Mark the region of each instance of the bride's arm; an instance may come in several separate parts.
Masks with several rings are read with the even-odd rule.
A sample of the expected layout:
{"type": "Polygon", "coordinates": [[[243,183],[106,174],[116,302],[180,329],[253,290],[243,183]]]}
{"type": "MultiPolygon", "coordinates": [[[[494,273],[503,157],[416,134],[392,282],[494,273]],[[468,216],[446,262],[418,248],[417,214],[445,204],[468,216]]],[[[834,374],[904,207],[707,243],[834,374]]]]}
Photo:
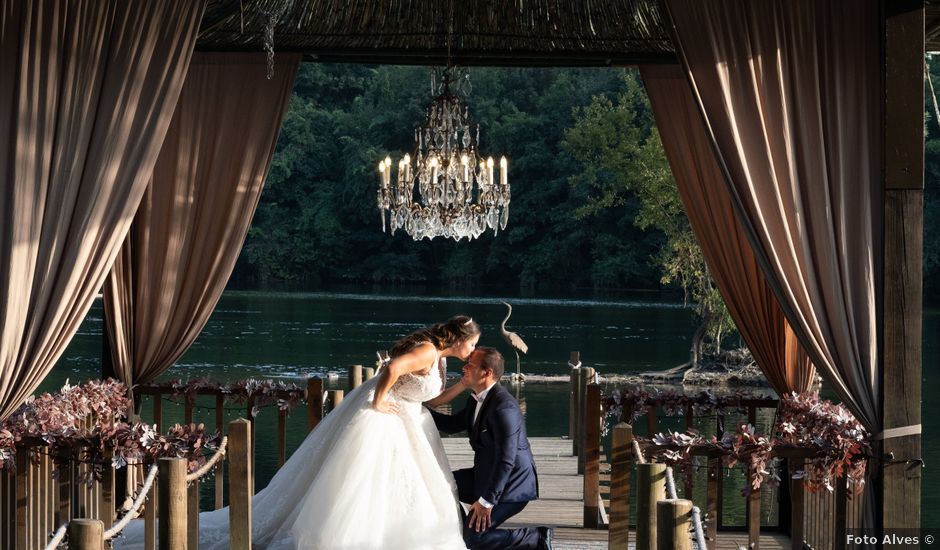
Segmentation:
{"type": "Polygon", "coordinates": [[[463,392],[467,387],[462,377],[454,384],[448,388],[438,396],[424,403],[424,405],[430,408],[433,408],[450,402],[463,392]]]}
{"type": "Polygon", "coordinates": [[[388,393],[400,376],[410,373],[424,370],[435,361],[437,354],[432,344],[428,343],[393,359],[380,373],[372,404],[373,409],[383,412],[398,413],[398,405],[387,400],[388,393]]]}

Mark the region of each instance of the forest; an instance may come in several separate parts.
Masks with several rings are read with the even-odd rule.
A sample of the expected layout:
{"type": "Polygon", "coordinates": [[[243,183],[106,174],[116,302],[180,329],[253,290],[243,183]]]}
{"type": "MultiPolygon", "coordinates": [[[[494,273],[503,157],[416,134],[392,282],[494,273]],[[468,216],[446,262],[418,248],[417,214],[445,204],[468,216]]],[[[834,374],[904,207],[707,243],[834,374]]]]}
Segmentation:
{"type": "MultiPolygon", "coordinates": [[[[684,286],[681,265],[695,260],[694,241],[686,243],[688,231],[638,71],[634,69],[584,68],[470,68],[471,88],[464,98],[479,125],[482,154],[508,157],[512,196],[508,228],[494,237],[490,231],[475,241],[414,241],[401,231],[392,236],[383,233],[376,203],[377,162],[388,154],[395,160],[414,149],[414,127],[422,121],[432,96],[430,67],[377,66],[305,63],[301,66],[264,191],[231,283],[236,288],[268,288],[275,286],[311,290],[339,283],[420,285],[424,288],[477,288],[508,292],[567,292],[572,290],[655,289],[684,286]]],[[[926,91],[926,163],[924,281],[928,302],[940,286],[940,135],[929,87],[926,91]]],[[[940,83],[940,69],[930,68],[935,81],[940,83]]]]}

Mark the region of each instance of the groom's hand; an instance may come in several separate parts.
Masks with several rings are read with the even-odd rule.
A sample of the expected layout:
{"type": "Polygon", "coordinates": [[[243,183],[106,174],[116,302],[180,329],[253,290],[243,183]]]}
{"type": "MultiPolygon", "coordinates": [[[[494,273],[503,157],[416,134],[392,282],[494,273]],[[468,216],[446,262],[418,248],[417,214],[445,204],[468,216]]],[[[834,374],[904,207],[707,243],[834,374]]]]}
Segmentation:
{"type": "Polygon", "coordinates": [[[470,508],[469,521],[469,526],[477,532],[484,532],[490,527],[491,521],[491,514],[492,508],[486,508],[478,501],[472,504],[470,508]]]}

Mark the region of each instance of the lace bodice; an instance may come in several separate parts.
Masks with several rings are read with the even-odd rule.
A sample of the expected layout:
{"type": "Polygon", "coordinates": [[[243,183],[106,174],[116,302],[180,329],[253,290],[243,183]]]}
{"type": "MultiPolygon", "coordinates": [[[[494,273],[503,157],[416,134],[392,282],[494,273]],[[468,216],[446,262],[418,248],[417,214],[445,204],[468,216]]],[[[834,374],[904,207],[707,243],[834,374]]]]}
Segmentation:
{"type": "Polygon", "coordinates": [[[420,375],[411,373],[400,376],[392,388],[390,393],[398,401],[422,403],[439,395],[443,389],[441,372],[444,367],[445,358],[439,358],[434,367],[430,368],[428,374],[420,375]]]}

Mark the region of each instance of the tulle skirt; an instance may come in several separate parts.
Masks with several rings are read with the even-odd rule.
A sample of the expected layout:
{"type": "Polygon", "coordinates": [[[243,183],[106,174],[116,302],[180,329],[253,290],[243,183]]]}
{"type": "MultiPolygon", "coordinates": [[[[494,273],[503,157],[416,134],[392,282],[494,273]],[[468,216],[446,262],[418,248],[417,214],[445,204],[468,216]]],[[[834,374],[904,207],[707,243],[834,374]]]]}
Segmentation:
{"type": "MultiPolygon", "coordinates": [[[[441,550],[464,549],[455,483],[437,430],[429,413],[418,403],[401,403],[401,411],[397,416],[376,412],[370,406],[377,376],[351,392],[338,408],[330,413],[306,439],[263,490],[252,498],[254,548],[270,550],[364,550],[387,549],[441,550]]],[[[229,509],[200,513],[200,550],[228,549],[229,509]]],[[[114,546],[121,550],[143,549],[143,523],[136,519],[125,532],[125,537],[114,546]]]]}

